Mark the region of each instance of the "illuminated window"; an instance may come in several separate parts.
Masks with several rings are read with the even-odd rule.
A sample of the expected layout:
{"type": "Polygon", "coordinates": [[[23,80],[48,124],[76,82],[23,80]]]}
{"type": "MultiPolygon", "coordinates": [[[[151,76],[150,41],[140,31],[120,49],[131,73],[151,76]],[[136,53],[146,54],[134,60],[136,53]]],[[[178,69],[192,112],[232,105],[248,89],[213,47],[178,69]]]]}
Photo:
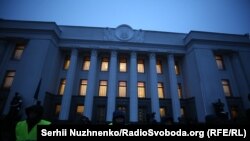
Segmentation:
{"type": "Polygon", "coordinates": [[[4,81],[2,86],[3,86],[4,89],[10,89],[12,85],[15,75],[15,71],[7,71],[5,77],[4,81]]]}
{"type": "Polygon", "coordinates": [[[61,110],[61,105],[59,104],[57,104],[55,108],[55,115],[59,115],[61,110]]]}
{"type": "Polygon", "coordinates": [[[164,90],[163,83],[158,83],[158,97],[162,99],[163,97],[164,99],[164,90]]]}
{"type": "Polygon", "coordinates": [[[225,68],[223,58],[221,55],[216,55],[215,57],[218,69],[220,70],[224,70],[225,68]]]}
{"type": "Polygon", "coordinates": [[[87,85],[87,80],[81,80],[80,82],[80,86],[79,95],[84,96],[86,95],[87,85]]]}
{"type": "Polygon", "coordinates": [[[86,71],[88,71],[90,67],[90,57],[88,56],[84,58],[83,67],[82,69],[86,71]]]}
{"type": "Polygon", "coordinates": [[[84,111],[84,106],[82,105],[78,105],[76,111],[77,114],[81,114],[82,115],[84,111]]]}
{"type": "Polygon", "coordinates": [[[24,50],[25,46],[26,45],[21,44],[17,44],[15,48],[14,52],[12,56],[13,59],[20,60],[24,50]]]}
{"type": "Polygon", "coordinates": [[[126,58],[120,58],[119,67],[120,72],[126,72],[127,70],[127,62],[126,58]]]}
{"type": "Polygon", "coordinates": [[[160,60],[157,60],[157,62],[156,66],[157,72],[158,74],[162,74],[162,64],[160,60]]]}
{"type": "Polygon", "coordinates": [[[236,106],[232,106],[231,109],[231,118],[233,119],[237,119],[238,117],[238,107],[236,106]]]}
{"type": "Polygon", "coordinates": [[[104,57],[102,58],[101,67],[101,71],[108,71],[109,61],[110,60],[106,57],[104,57]]]}
{"type": "Polygon", "coordinates": [[[180,75],[180,69],[179,64],[176,60],[175,63],[175,71],[176,75],[180,75]]]}
{"type": "Polygon", "coordinates": [[[178,95],[180,99],[183,98],[182,89],[181,83],[178,83],[178,95]]]}
{"type": "Polygon", "coordinates": [[[144,73],[144,60],[142,59],[138,59],[138,62],[137,67],[138,73],[144,73]]]}
{"type": "Polygon", "coordinates": [[[107,90],[107,81],[105,81],[101,80],[99,86],[99,96],[106,96],[107,90]]]}
{"type": "Polygon", "coordinates": [[[126,81],[120,81],[119,84],[119,97],[126,97],[126,93],[127,85],[126,81]]]}
{"type": "Polygon", "coordinates": [[[185,115],[185,108],[183,107],[181,107],[180,112],[181,117],[184,117],[185,115]]]}
{"type": "Polygon", "coordinates": [[[64,93],[65,88],[66,84],[66,80],[65,79],[61,79],[58,93],[59,95],[63,95],[64,93]]]}
{"type": "Polygon", "coordinates": [[[64,62],[64,64],[63,69],[66,70],[69,68],[70,62],[70,57],[68,56],[66,56],[64,62]]]}
{"type": "Polygon", "coordinates": [[[229,97],[232,96],[230,85],[228,80],[225,79],[221,81],[222,83],[223,88],[225,96],[229,97]]]}
{"type": "Polygon", "coordinates": [[[145,83],[143,82],[138,82],[138,98],[145,98],[146,94],[145,93],[145,83]]]}
{"type": "Polygon", "coordinates": [[[160,110],[160,116],[161,118],[166,116],[166,112],[165,108],[161,107],[160,110]]]}

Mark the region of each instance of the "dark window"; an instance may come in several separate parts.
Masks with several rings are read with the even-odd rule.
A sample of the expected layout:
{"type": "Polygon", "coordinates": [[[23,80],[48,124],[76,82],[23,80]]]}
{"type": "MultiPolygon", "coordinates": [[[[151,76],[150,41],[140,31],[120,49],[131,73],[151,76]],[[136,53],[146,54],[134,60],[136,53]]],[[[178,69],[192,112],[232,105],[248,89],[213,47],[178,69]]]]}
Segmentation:
{"type": "Polygon", "coordinates": [[[96,113],[97,113],[96,119],[97,117],[97,123],[104,123],[106,120],[105,121],[106,117],[106,110],[105,106],[98,106],[97,109],[96,113]]]}
{"type": "Polygon", "coordinates": [[[139,107],[138,110],[138,119],[140,123],[146,123],[147,111],[146,107],[139,107]]]}

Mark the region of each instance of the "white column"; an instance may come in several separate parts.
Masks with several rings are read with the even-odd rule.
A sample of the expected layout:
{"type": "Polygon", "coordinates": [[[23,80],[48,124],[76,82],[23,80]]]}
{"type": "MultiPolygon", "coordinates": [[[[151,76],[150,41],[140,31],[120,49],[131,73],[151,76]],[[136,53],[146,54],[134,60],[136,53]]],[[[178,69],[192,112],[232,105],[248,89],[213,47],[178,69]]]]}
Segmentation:
{"type": "Polygon", "coordinates": [[[138,120],[138,104],[137,83],[137,56],[135,52],[132,52],[130,58],[130,87],[129,91],[130,97],[130,122],[137,122],[138,120]]]}
{"type": "Polygon", "coordinates": [[[69,70],[68,68],[66,79],[66,84],[64,94],[62,98],[61,109],[61,111],[59,117],[60,120],[67,120],[69,116],[71,101],[72,94],[74,83],[75,74],[77,66],[78,51],[77,49],[73,49],[71,52],[70,63],[69,70]]]}
{"type": "Polygon", "coordinates": [[[181,114],[180,113],[180,103],[178,95],[177,78],[176,79],[175,67],[174,58],[173,54],[169,54],[168,57],[169,78],[170,82],[169,80],[170,88],[171,98],[173,114],[173,118],[175,122],[178,122],[178,118],[179,118],[181,114]]]}
{"type": "Polygon", "coordinates": [[[115,111],[115,107],[116,93],[117,88],[116,84],[117,72],[117,53],[116,51],[112,51],[111,53],[110,66],[109,74],[108,85],[108,94],[107,111],[107,115],[106,120],[108,121],[112,121],[113,112],[115,111]]]}
{"type": "Polygon", "coordinates": [[[96,87],[95,85],[96,83],[95,84],[96,76],[97,60],[97,52],[96,50],[92,50],[91,52],[90,67],[88,74],[88,83],[87,90],[85,98],[84,107],[85,105],[84,111],[84,115],[88,117],[91,121],[92,116],[93,102],[93,98],[96,87]]]}
{"type": "MultiPolygon", "coordinates": [[[[232,86],[238,86],[238,90],[240,95],[242,99],[242,103],[243,103],[245,109],[246,109],[250,108],[250,103],[248,99],[248,95],[250,92],[250,87],[248,87],[247,77],[245,76],[247,76],[245,72],[244,72],[242,68],[242,64],[240,60],[239,61],[239,57],[238,53],[235,53],[233,54],[232,55],[231,61],[232,65],[232,70],[234,74],[234,80],[236,80],[236,82],[231,82],[231,86],[233,88],[232,86]]],[[[226,106],[225,109],[227,108],[226,106]]]]}
{"type": "Polygon", "coordinates": [[[160,121],[160,111],[159,102],[158,91],[157,87],[158,83],[156,67],[156,58],[155,53],[150,53],[149,58],[150,58],[149,61],[149,65],[150,73],[149,75],[150,79],[149,83],[150,83],[149,87],[150,85],[151,102],[152,113],[153,112],[155,112],[155,118],[159,123],[160,121]]]}

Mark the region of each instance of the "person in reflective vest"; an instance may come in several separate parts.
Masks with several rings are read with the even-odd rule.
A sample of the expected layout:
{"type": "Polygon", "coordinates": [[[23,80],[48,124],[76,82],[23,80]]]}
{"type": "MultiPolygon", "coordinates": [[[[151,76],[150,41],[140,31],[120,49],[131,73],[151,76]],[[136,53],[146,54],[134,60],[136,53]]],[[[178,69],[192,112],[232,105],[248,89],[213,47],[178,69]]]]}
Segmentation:
{"type": "Polygon", "coordinates": [[[43,107],[40,105],[35,105],[27,108],[26,107],[25,113],[26,111],[27,119],[22,121],[21,121],[16,124],[16,141],[33,141],[37,140],[37,125],[50,125],[51,123],[52,122],[42,119],[43,111],[43,107]]]}

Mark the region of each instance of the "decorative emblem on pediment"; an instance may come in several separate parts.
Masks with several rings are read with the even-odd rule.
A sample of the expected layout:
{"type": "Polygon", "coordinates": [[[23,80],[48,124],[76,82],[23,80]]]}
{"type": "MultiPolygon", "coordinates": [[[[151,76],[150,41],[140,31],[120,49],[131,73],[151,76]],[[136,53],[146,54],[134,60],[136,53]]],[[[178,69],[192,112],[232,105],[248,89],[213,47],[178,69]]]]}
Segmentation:
{"type": "Polygon", "coordinates": [[[115,29],[115,34],[118,39],[123,41],[127,41],[131,39],[132,37],[133,39],[134,33],[134,32],[132,28],[129,26],[124,24],[119,26],[115,29]]]}
{"type": "Polygon", "coordinates": [[[114,29],[110,28],[105,28],[104,31],[104,40],[117,41],[117,40],[124,41],[130,41],[139,42],[143,42],[144,38],[144,32],[141,30],[134,30],[128,25],[125,24],[121,25],[114,29]]]}

